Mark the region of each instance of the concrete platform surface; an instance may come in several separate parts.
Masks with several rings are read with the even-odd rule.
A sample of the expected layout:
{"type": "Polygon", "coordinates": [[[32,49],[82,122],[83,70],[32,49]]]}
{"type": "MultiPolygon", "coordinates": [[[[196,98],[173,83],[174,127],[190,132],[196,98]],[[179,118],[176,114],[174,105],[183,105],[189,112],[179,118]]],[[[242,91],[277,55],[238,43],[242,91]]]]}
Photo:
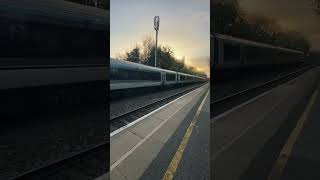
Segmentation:
{"type": "Polygon", "coordinates": [[[144,118],[137,123],[111,136],[110,141],[110,179],[139,179],[150,165],[167,142],[185,119],[188,113],[202,98],[209,88],[209,84],[207,84],[177,99],[158,111],[144,118]]]}
{"type": "Polygon", "coordinates": [[[140,178],[141,180],[158,179],[165,179],[169,177],[175,180],[186,179],[204,179],[202,180],[210,179],[209,148],[209,138],[210,130],[209,126],[210,106],[210,93],[208,92],[203,100],[198,101],[196,105],[186,114],[186,116],[172,136],[167,141],[164,146],[140,178]]]}
{"type": "MultiPolygon", "coordinates": [[[[320,102],[319,85],[317,88],[317,93],[311,106],[310,111],[306,114],[306,118],[302,128],[301,132],[297,134],[297,138],[292,148],[290,153],[282,175],[282,180],[315,179],[320,179],[320,145],[319,141],[320,137],[320,102]]],[[[290,143],[291,139],[288,139],[287,142],[290,143]]]]}
{"type": "Polygon", "coordinates": [[[288,123],[299,116],[298,111],[295,110],[301,103],[306,100],[313,91],[316,83],[318,82],[319,68],[316,68],[309,71],[295,79],[290,81],[263,94],[254,100],[247,103],[244,103],[221,115],[215,117],[211,119],[210,132],[210,152],[211,178],[218,180],[255,179],[265,179],[272,165],[272,160],[277,157],[278,150],[276,149],[285,141],[284,134],[279,133],[280,130],[286,132],[289,127],[288,123]],[[264,158],[261,159],[257,158],[263,153],[264,158]],[[276,143],[270,143],[271,140],[276,143]],[[259,164],[259,170],[257,164],[259,164]]]}

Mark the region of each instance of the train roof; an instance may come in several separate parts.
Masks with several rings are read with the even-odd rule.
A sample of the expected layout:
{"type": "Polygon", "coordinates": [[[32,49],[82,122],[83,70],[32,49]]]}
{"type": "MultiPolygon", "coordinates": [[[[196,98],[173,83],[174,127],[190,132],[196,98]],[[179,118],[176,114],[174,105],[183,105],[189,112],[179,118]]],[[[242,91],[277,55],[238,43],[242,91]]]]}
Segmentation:
{"type": "MultiPolygon", "coordinates": [[[[176,73],[176,71],[168,70],[160,68],[149,66],[137,63],[127,61],[113,58],[110,58],[110,64],[111,67],[114,66],[125,68],[127,69],[132,68],[136,68],[145,70],[154,71],[165,72],[172,73],[176,73]]],[[[203,78],[203,77],[192,75],[184,73],[177,72],[180,74],[188,76],[198,77],[203,78]]]]}
{"type": "MultiPolygon", "coordinates": [[[[253,46],[266,47],[264,48],[276,49],[289,52],[303,54],[303,52],[301,51],[291,49],[275,46],[270,45],[268,44],[252,41],[243,39],[230,36],[219,34],[215,33],[213,36],[214,36],[225,41],[231,42],[234,43],[243,44],[253,46]]],[[[210,36],[212,37],[212,35],[210,36]]]]}
{"type": "Polygon", "coordinates": [[[98,8],[75,3],[62,0],[0,0],[0,18],[8,18],[25,22],[46,23],[67,26],[73,26],[85,28],[90,29],[94,29],[109,30],[109,11],[98,8]]]}
{"type": "Polygon", "coordinates": [[[184,73],[178,72],[180,75],[191,76],[192,77],[196,77],[200,78],[205,79],[204,77],[193,75],[184,73]]]}
{"type": "Polygon", "coordinates": [[[168,70],[160,68],[149,66],[142,64],[132,62],[118,59],[110,58],[110,62],[111,66],[115,66],[125,68],[132,68],[132,67],[140,69],[148,70],[159,71],[159,72],[162,71],[170,72],[174,73],[175,71],[168,70]]]}

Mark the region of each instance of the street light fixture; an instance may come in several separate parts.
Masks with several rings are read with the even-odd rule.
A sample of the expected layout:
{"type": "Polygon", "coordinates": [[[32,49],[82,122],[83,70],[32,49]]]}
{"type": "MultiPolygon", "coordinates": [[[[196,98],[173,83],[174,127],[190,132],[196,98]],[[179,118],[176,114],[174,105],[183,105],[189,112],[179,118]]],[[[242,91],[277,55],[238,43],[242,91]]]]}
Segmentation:
{"type": "Polygon", "coordinates": [[[159,16],[155,16],[154,19],[154,28],[156,31],[156,40],[155,55],[155,65],[154,65],[156,68],[157,64],[157,46],[158,36],[158,32],[159,28],[160,20],[159,16]]]}

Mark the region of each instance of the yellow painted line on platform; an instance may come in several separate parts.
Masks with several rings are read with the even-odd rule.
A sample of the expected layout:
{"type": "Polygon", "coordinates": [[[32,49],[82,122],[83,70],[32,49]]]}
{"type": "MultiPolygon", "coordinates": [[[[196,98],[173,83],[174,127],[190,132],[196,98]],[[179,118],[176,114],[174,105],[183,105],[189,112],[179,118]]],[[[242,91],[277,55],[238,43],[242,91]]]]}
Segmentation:
{"type": "Polygon", "coordinates": [[[188,143],[193,130],[195,125],[197,121],[203,106],[205,101],[206,100],[209,93],[209,89],[208,88],[206,95],[200,105],[198,109],[185,134],[174,156],[169,165],[163,178],[163,180],[172,180],[174,176],[179,164],[186,146],[188,143]]]}
{"type": "Polygon", "coordinates": [[[283,171],[286,166],[287,162],[289,158],[295,143],[300,134],[307,119],[310,113],[311,108],[315,102],[316,99],[318,94],[319,89],[316,89],[316,90],[313,94],[305,110],[298,121],[295,128],[294,128],[289,137],[286,143],[283,147],[275,164],[270,174],[269,175],[268,180],[280,180],[282,177],[283,171]]]}

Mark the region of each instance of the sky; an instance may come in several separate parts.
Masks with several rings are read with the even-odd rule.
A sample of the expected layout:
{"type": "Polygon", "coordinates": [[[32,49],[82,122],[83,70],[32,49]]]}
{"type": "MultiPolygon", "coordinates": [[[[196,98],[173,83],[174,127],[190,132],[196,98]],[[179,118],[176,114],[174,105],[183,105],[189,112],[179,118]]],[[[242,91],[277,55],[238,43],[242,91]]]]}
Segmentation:
{"type": "Polygon", "coordinates": [[[240,7],[249,13],[253,13],[262,15],[268,17],[275,18],[281,26],[286,28],[300,32],[305,36],[310,43],[311,49],[316,50],[320,50],[320,15],[318,15],[313,11],[312,6],[309,0],[239,0],[240,7]]]}
{"type": "Polygon", "coordinates": [[[174,51],[176,58],[181,59],[185,55],[185,63],[195,67],[210,76],[210,68],[209,64],[210,50],[210,0],[111,0],[110,7],[110,53],[111,57],[117,57],[117,55],[133,48],[137,43],[141,44],[143,39],[147,36],[155,37],[155,31],[153,25],[154,16],[160,16],[160,24],[158,38],[158,44],[170,46],[174,51]]]}

